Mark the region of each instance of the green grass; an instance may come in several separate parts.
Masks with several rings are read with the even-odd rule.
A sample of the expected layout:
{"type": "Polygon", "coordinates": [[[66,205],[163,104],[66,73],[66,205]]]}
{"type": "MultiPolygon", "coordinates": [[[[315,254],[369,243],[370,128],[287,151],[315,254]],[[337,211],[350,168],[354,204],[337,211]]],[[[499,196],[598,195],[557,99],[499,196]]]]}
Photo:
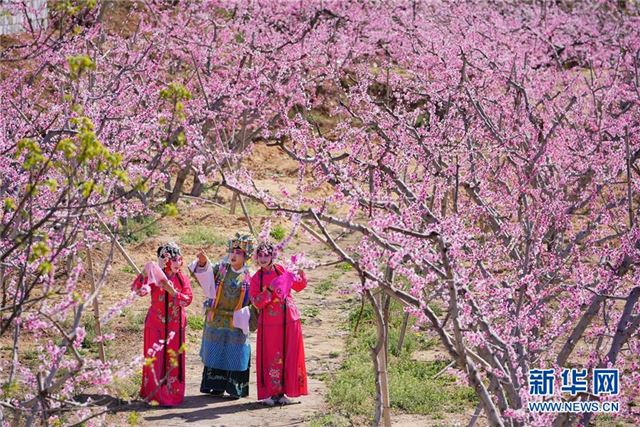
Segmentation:
{"type": "Polygon", "coordinates": [[[334,288],[335,284],[333,280],[327,278],[322,280],[316,285],[314,289],[314,293],[322,295],[327,295],[330,290],[334,288]]]}
{"type": "Polygon", "coordinates": [[[347,427],[351,425],[346,417],[344,417],[338,414],[327,414],[325,415],[316,415],[313,419],[308,420],[307,425],[309,427],[347,427]]]}
{"type": "Polygon", "coordinates": [[[193,330],[203,330],[204,326],[204,319],[202,316],[190,315],[189,315],[187,319],[188,328],[192,329],[193,330]]]}
{"type": "Polygon", "coordinates": [[[136,426],[140,424],[141,420],[141,418],[140,414],[136,411],[133,411],[129,413],[127,417],[127,421],[128,425],[132,426],[136,426]]]}
{"type": "Polygon", "coordinates": [[[318,307],[312,306],[306,306],[308,307],[304,307],[301,311],[301,320],[302,324],[306,324],[306,322],[310,319],[317,317],[320,311],[318,307]]]}
{"type": "Polygon", "coordinates": [[[316,318],[319,313],[319,308],[314,306],[310,306],[303,308],[302,313],[303,317],[309,317],[314,318],[315,316],[316,318]]]}
{"type": "Polygon", "coordinates": [[[6,398],[19,397],[19,394],[21,389],[20,385],[17,381],[13,381],[10,383],[6,382],[2,384],[0,388],[2,391],[3,397],[6,398]]]}
{"type": "MultiPolygon", "coordinates": [[[[263,216],[269,214],[266,208],[263,204],[250,200],[244,199],[245,206],[250,217],[263,216]]],[[[236,212],[242,214],[242,208],[239,202],[236,207],[236,212]]]]}
{"type": "Polygon", "coordinates": [[[344,272],[347,272],[352,270],[353,269],[352,265],[346,262],[342,262],[338,264],[336,264],[336,268],[344,272]]]}
{"type": "MultiPolygon", "coordinates": [[[[398,342],[403,314],[401,307],[397,303],[392,303],[390,313],[389,340],[389,390],[392,409],[412,414],[430,415],[437,419],[446,413],[458,413],[472,407],[477,402],[473,388],[455,385],[455,379],[447,375],[433,377],[448,364],[449,360],[420,361],[412,360],[411,355],[415,350],[426,350],[435,346],[436,340],[426,339],[407,328],[403,348],[399,355],[394,354],[398,342]]],[[[332,409],[340,413],[346,414],[353,419],[364,417],[371,420],[374,408],[375,386],[370,350],[376,340],[376,330],[373,318],[373,310],[369,304],[365,305],[357,332],[352,332],[360,311],[360,303],[354,303],[350,311],[349,321],[352,331],[347,341],[345,358],[341,367],[328,383],[328,393],[327,400],[332,409]]]]}
{"type": "Polygon", "coordinates": [[[121,268],[121,270],[122,272],[132,274],[137,274],[137,272],[128,264],[121,268]]]}
{"type": "Polygon", "coordinates": [[[139,393],[142,381],[142,370],[141,370],[126,378],[115,378],[113,382],[109,386],[110,392],[116,397],[123,400],[128,401],[136,399],[139,393]]]}
{"type": "Polygon", "coordinates": [[[285,229],[282,225],[278,224],[271,229],[270,234],[270,235],[274,240],[279,241],[283,240],[286,234],[286,230],[285,229]]]}
{"type": "Polygon", "coordinates": [[[125,330],[128,332],[138,333],[143,330],[144,324],[146,317],[146,312],[135,312],[127,310],[125,315],[126,319],[126,323],[125,330]]]}
{"type": "Polygon", "coordinates": [[[336,283],[343,273],[334,273],[336,272],[330,274],[327,278],[320,280],[314,288],[314,293],[321,295],[328,295],[329,291],[335,288],[336,283]]]}
{"type": "MultiPolygon", "coordinates": [[[[83,316],[83,319],[82,319],[86,334],[84,339],[82,343],[82,349],[93,350],[97,352],[98,348],[98,343],[94,342],[96,338],[96,328],[95,319],[92,317],[83,316]]],[[[108,344],[108,341],[103,344],[108,344]]],[[[100,331],[104,334],[104,331],[100,331]]]]}
{"type": "Polygon", "coordinates": [[[210,228],[202,226],[197,226],[192,228],[180,237],[180,242],[184,244],[198,246],[215,244],[213,245],[222,245],[226,243],[226,239],[210,228]]]}

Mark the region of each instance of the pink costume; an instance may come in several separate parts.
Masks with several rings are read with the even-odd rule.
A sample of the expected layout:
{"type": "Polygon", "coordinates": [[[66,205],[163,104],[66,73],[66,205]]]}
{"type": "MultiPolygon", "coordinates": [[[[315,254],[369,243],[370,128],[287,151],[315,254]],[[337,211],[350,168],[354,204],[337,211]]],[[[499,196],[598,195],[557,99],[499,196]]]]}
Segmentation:
{"type": "Polygon", "coordinates": [[[144,355],[146,359],[143,371],[140,395],[143,399],[165,406],[174,406],[183,403],[185,388],[185,353],[183,345],[186,340],[185,330],[186,326],[186,316],[184,309],[192,302],[192,292],[189,279],[179,271],[171,277],[169,270],[164,271],[176,291],[176,295],[172,298],[166,290],[152,282],[150,278],[138,275],[131,288],[141,295],[147,295],[147,286],[150,286],[151,303],[146,316],[144,331],[144,355]],[[165,339],[169,340],[167,346],[163,345],[165,339]]]}
{"type": "Polygon", "coordinates": [[[256,368],[258,396],[259,400],[283,394],[293,397],[308,394],[302,330],[299,312],[291,295],[291,288],[298,292],[306,287],[307,281],[303,274],[297,279],[280,265],[275,265],[273,270],[268,271],[261,269],[252,276],[249,293],[251,301],[260,311],[258,319],[256,368]],[[270,293],[267,288],[275,279],[274,292],[270,293]]]}

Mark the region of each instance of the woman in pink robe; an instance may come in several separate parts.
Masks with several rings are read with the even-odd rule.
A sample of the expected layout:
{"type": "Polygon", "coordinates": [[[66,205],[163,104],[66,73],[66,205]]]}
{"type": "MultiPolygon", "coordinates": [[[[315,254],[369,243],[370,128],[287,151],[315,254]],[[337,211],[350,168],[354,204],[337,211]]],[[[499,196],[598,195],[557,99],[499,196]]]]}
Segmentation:
{"type": "Polygon", "coordinates": [[[143,274],[138,275],[131,288],[141,296],[151,292],[151,303],[146,316],[144,331],[144,349],[145,363],[143,367],[142,382],[140,395],[145,401],[163,406],[176,406],[183,402],[185,391],[185,368],[186,316],[184,308],[192,302],[192,293],[189,278],[180,271],[183,262],[180,250],[175,244],[171,243],[157,248],[158,264],[162,271],[148,263],[143,274]]]}
{"type": "Polygon", "coordinates": [[[283,266],[274,264],[275,250],[270,242],[262,242],[256,249],[256,260],[260,268],[251,278],[249,294],[251,301],[259,311],[256,347],[257,347],[256,364],[258,399],[269,405],[292,403],[287,397],[295,397],[308,394],[303,339],[299,312],[291,295],[291,288],[297,292],[305,288],[307,283],[304,275],[301,271],[297,277],[285,270],[283,266]]]}

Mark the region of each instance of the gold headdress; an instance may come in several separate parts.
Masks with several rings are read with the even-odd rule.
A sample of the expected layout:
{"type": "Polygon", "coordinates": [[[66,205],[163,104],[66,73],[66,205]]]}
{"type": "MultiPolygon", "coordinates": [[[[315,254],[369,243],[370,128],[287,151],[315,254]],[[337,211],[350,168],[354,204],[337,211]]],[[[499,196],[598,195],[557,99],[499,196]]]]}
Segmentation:
{"type": "Polygon", "coordinates": [[[228,241],[228,245],[229,253],[235,249],[241,249],[245,254],[245,258],[250,258],[253,254],[253,240],[251,235],[241,235],[240,233],[236,233],[235,237],[234,237],[228,241]]]}

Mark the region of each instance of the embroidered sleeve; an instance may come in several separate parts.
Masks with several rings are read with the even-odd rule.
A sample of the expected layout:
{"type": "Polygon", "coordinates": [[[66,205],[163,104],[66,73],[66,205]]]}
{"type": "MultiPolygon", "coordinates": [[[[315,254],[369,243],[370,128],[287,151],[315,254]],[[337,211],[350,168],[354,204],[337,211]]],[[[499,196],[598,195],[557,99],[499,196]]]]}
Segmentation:
{"type": "Polygon", "coordinates": [[[190,271],[193,273],[203,290],[206,297],[211,298],[215,298],[215,291],[214,268],[216,269],[217,271],[217,265],[214,267],[211,264],[208,260],[204,267],[198,266],[198,261],[194,260],[189,266],[190,271]]]}
{"type": "Polygon", "coordinates": [[[134,281],[131,286],[131,290],[136,292],[139,296],[143,296],[147,295],[150,289],[148,284],[147,282],[148,280],[141,274],[139,274],[134,280],[134,281]]]}
{"type": "Polygon", "coordinates": [[[243,286],[245,290],[243,299],[242,303],[242,307],[245,307],[250,305],[251,303],[249,295],[249,285],[246,281],[245,283],[244,281],[243,286]]]}
{"type": "Polygon", "coordinates": [[[181,307],[186,307],[191,304],[192,300],[192,291],[189,278],[181,273],[177,273],[181,275],[182,285],[182,290],[176,293],[176,299],[181,307]]]}
{"type": "Polygon", "coordinates": [[[299,292],[306,288],[307,284],[307,280],[305,275],[303,271],[300,271],[299,276],[294,281],[292,285],[292,289],[293,289],[297,292],[299,292]]]}

